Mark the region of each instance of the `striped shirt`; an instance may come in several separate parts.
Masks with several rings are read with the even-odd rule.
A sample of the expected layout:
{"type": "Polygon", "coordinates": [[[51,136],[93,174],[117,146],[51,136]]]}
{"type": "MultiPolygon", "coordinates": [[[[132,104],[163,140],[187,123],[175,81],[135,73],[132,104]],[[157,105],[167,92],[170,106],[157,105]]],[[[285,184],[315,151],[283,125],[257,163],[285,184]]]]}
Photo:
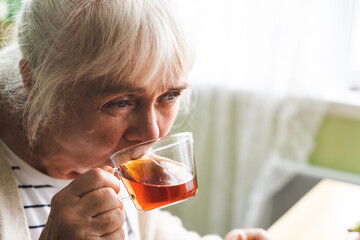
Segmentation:
{"type": "MultiPolygon", "coordinates": [[[[56,179],[40,172],[22,160],[12,151],[8,148],[4,142],[0,140],[0,144],[4,146],[6,156],[7,155],[19,189],[21,198],[26,215],[30,233],[33,240],[38,240],[43,229],[47,221],[51,206],[50,204],[53,196],[71,182],[73,180],[56,179]]],[[[133,236],[125,215],[125,223],[123,227],[127,240],[133,240],[133,236]]]]}

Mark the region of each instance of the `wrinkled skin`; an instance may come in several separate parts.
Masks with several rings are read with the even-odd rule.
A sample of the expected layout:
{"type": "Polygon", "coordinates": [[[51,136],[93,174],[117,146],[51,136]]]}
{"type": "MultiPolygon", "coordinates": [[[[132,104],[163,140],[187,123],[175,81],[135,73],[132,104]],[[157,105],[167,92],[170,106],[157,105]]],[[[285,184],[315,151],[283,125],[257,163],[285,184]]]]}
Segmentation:
{"type": "MultiPolygon", "coordinates": [[[[123,240],[125,236],[122,227],[124,223],[123,206],[117,195],[120,189],[120,182],[113,174],[109,158],[112,153],[123,148],[148,140],[164,136],[168,133],[179,109],[179,97],[187,85],[185,81],[177,80],[165,84],[155,79],[145,86],[122,83],[121,85],[99,90],[96,85],[84,84],[82,91],[72,93],[71,100],[68,104],[68,113],[60,129],[48,129],[41,142],[34,151],[19,142],[26,143],[22,130],[12,131],[15,127],[11,122],[6,123],[7,127],[1,132],[1,137],[19,156],[36,169],[52,177],[66,179],[75,179],[52,198],[50,214],[40,238],[41,240],[96,239],[109,239],[123,240]]],[[[268,240],[265,231],[258,229],[251,229],[245,230],[235,229],[226,235],[225,240],[268,240]]],[[[32,85],[31,69],[25,60],[20,61],[20,70],[25,87],[32,85]]]]}

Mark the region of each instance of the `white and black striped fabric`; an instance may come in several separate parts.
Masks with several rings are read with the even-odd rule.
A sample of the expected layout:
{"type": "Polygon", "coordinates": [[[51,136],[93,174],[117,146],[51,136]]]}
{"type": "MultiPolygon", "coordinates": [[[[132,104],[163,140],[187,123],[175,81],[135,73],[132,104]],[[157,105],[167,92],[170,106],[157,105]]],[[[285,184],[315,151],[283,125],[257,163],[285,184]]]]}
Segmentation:
{"type": "MultiPolygon", "coordinates": [[[[4,142],[0,140],[0,144],[4,146],[6,153],[15,176],[20,193],[24,209],[26,214],[30,233],[33,240],[38,240],[41,233],[47,221],[51,206],[51,200],[53,196],[71,182],[73,180],[66,180],[53,178],[38,171],[22,160],[13,152],[8,148],[4,142]]],[[[133,234],[126,220],[123,229],[124,229],[127,240],[133,240],[133,234]]]]}

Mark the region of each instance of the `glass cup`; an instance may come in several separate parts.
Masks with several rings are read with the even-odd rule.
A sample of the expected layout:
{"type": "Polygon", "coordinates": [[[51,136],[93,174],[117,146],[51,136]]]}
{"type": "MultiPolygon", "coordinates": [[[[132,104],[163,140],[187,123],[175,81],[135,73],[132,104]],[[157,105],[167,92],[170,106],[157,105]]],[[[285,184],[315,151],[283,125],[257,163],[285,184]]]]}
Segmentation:
{"type": "Polygon", "coordinates": [[[121,200],[128,198],[132,200],[136,208],[140,211],[146,211],[170,205],[184,201],[196,195],[198,189],[194,156],[193,149],[193,140],[192,133],[188,132],[183,132],[147,141],[121,150],[113,154],[110,158],[115,167],[115,174],[124,184],[129,195],[121,200]]]}

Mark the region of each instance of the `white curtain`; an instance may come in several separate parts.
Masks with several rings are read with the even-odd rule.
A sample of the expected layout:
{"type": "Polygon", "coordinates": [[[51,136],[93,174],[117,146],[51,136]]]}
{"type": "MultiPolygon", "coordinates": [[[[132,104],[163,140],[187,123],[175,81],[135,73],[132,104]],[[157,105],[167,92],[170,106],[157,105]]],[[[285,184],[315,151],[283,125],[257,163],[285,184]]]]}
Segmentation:
{"type": "Polygon", "coordinates": [[[351,69],[350,54],[359,59],[359,51],[356,55],[352,54],[360,48],[358,43],[359,24],[355,25],[360,13],[358,0],[211,0],[178,0],[181,7],[185,8],[186,17],[185,22],[196,40],[197,57],[192,77],[198,82],[204,82],[210,84],[260,90],[281,94],[316,93],[323,93],[326,87],[326,95],[347,89],[348,83],[354,79],[354,73],[351,69]]]}
{"type": "Polygon", "coordinates": [[[194,132],[199,182],[199,195],[191,201],[170,208],[171,211],[183,218],[185,226],[201,233],[213,233],[224,234],[233,227],[267,227],[270,223],[271,197],[295,175],[296,169],[291,170],[277,167],[285,161],[291,161],[298,164],[306,164],[309,155],[314,147],[315,136],[326,111],[326,99],[334,95],[348,92],[349,84],[356,79],[356,72],[352,66],[356,57],[352,50],[359,48],[355,40],[354,25],[357,14],[355,0],[182,0],[180,4],[190,16],[186,19],[196,30],[192,32],[197,42],[197,54],[195,66],[191,76],[194,90],[194,107],[188,117],[180,117],[173,131],[183,131],[188,130],[194,132]]]}
{"type": "Polygon", "coordinates": [[[350,53],[350,66],[349,68],[351,72],[351,77],[350,79],[353,90],[360,91],[360,1],[354,1],[354,2],[351,7],[352,11],[350,15],[351,31],[350,37],[351,41],[349,45],[350,53]]]}
{"type": "Polygon", "coordinates": [[[174,127],[173,131],[193,131],[195,139],[195,148],[199,185],[199,191],[198,196],[189,201],[170,208],[171,211],[182,218],[186,227],[201,233],[215,233],[223,235],[233,227],[267,227],[270,223],[271,197],[293,177],[296,171],[288,171],[278,167],[282,160],[305,163],[314,144],[314,138],[322,118],[326,105],[314,99],[289,97],[279,97],[263,93],[259,94],[254,92],[216,87],[202,86],[195,89],[195,106],[187,117],[180,117],[174,127]]]}

